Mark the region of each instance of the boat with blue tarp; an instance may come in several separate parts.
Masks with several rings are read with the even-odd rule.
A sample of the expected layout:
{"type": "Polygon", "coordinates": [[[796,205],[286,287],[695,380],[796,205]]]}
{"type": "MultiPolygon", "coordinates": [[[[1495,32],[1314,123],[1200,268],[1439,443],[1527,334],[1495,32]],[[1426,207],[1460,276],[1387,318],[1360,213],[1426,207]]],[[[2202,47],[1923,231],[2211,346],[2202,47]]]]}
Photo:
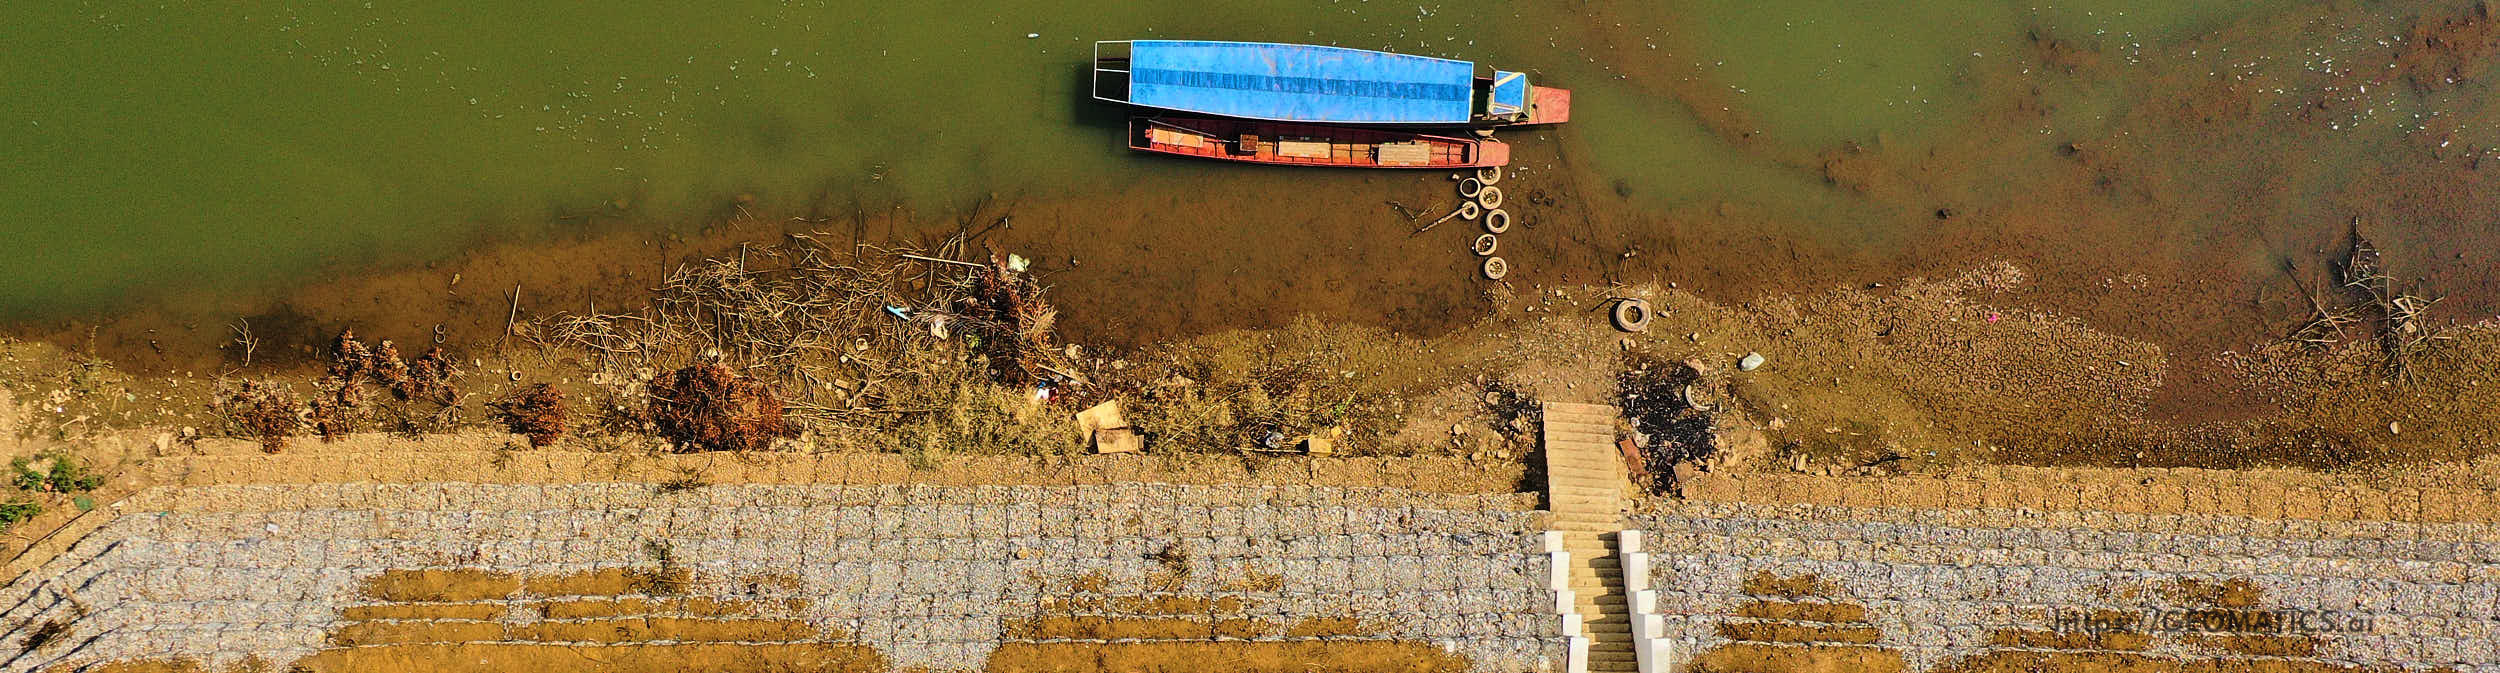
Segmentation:
{"type": "Polygon", "coordinates": [[[1484,68],[1467,61],[1320,45],[1189,40],[1136,40],[1096,42],[1093,93],[1096,99],[1153,109],[1264,121],[1325,124],[1473,127],[1560,123],[1569,120],[1570,94],[1568,90],[1531,85],[1525,73],[1484,68]]]}

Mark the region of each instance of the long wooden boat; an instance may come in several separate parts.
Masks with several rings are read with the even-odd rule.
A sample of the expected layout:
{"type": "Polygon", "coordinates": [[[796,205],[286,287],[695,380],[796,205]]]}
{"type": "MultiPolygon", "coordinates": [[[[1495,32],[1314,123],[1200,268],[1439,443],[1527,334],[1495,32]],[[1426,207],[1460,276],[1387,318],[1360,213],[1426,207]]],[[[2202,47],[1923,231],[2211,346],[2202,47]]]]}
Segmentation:
{"type": "Polygon", "coordinates": [[[1525,73],[1479,68],[1472,62],[1330,46],[1189,40],[1097,41],[1094,52],[1093,96],[1100,100],[1184,113],[1281,122],[1421,127],[1483,127],[1562,123],[1570,118],[1570,91],[1531,85],[1525,73]]]}
{"type": "Polygon", "coordinates": [[[1259,164],[1339,167],[1456,169],[1501,166],[1509,162],[1508,144],[1489,139],[1447,137],[1390,130],[1198,117],[1139,117],[1130,118],[1128,143],[1133,150],[1259,164]]]}

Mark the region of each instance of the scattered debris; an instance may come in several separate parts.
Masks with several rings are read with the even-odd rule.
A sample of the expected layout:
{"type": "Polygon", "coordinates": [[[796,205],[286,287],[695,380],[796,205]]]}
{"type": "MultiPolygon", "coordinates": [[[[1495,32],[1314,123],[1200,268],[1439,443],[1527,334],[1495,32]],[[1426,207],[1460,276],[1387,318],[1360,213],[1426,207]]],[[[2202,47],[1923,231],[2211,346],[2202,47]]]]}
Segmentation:
{"type": "Polygon", "coordinates": [[[1336,446],[1344,433],[1342,426],[1330,426],[1304,438],[1300,442],[1303,452],[1309,455],[1322,457],[1334,455],[1336,446]]]}
{"type": "Polygon", "coordinates": [[[1124,418],[1119,401],[1111,400],[1096,405],[1076,414],[1076,421],[1097,454],[1130,453],[1139,451],[1143,445],[1142,435],[1124,418]]]}
{"type": "Polygon", "coordinates": [[[1612,325],[1617,329],[1626,332],[1641,332],[1646,330],[1655,316],[1646,300],[1635,298],[1619,298],[1615,302],[1611,312],[1612,325]]]}
{"type": "Polygon", "coordinates": [[[1715,453],[1715,418],[1710,409],[1693,403],[1693,389],[1705,385],[1697,368],[1669,363],[1636,352],[1623,357],[1624,369],[1617,374],[1617,403],[1633,424],[1632,446],[1626,447],[1626,462],[1640,484],[1653,493],[1671,493],[1679,485],[1675,483],[1676,466],[1706,460],[1715,453]]]}
{"type": "Polygon", "coordinates": [[[1757,352],[1749,352],[1738,361],[1738,370],[1748,372],[1756,370],[1763,366],[1767,361],[1766,357],[1757,352]]]}
{"type": "Polygon", "coordinates": [[[1410,232],[1410,236],[1422,234],[1453,218],[1461,218],[1474,221],[1482,212],[1482,207],[1472,201],[1462,203],[1462,204],[1450,213],[1410,232]]]}

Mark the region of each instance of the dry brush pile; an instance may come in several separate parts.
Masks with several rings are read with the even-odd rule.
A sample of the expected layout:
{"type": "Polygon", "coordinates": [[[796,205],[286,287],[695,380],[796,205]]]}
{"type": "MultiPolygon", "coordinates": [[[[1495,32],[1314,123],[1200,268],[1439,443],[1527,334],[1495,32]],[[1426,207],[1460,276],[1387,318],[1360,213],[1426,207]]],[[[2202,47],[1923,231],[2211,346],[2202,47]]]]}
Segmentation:
{"type": "Polygon", "coordinates": [[[308,401],[299,399],[293,387],[276,381],[248,379],[221,383],[208,408],[219,422],[210,429],[224,436],[256,439],[268,453],[279,452],[290,438],[307,429],[329,441],[363,430],[376,429],[415,435],[454,428],[464,396],[454,381],[463,373],[441,346],[432,347],[413,360],[404,359],[390,339],[369,347],[346,329],[330,344],[324,374],[312,383],[315,393],[308,401]]]}
{"type": "Polygon", "coordinates": [[[807,435],[818,444],[918,454],[950,448],[1021,452],[1055,451],[1074,444],[1062,403],[1088,387],[1087,367],[1052,341],[1056,315],[1038,282],[1012,257],[972,263],[951,258],[965,248],[958,239],[927,255],[914,251],[834,249],[810,235],[794,234],[778,245],[744,247],[737,254],[681,266],[658,288],[654,300],[637,313],[561,314],[523,327],[524,335],[552,356],[586,353],[602,428],[659,435],[679,450],[750,450],[766,448],[777,438],[807,435]]]}
{"type": "Polygon", "coordinates": [[[784,241],[678,267],[639,311],[561,314],[511,322],[520,360],[506,372],[515,386],[491,393],[480,417],[467,417],[456,364],[438,348],[406,361],[387,340],[369,348],[349,331],[333,342],[324,375],[306,387],[252,379],[227,385],[212,406],[227,436],[255,438],[273,453],[294,435],[310,432],[328,438],[366,430],[431,433],[471,422],[491,422],[541,448],[577,434],[604,448],[624,448],[656,436],[671,451],[753,451],[791,439],[808,448],[899,452],[920,465],[947,451],[1055,455],[1084,449],[1073,413],[1103,400],[1127,403],[1154,450],[1273,449],[1300,436],[1341,432],[1355,454],[1379,452],[1372,441],[1397,430],[1412,383],[1391,375],[1418,345],[1381,332],[1301,321],[1283,330],[1219,334],[1165,346],[1123,360],[1056,341],[1057,313],[1023,259],[993,254],[972,262],[961,237],[924,251],[829,246],[810,234],[791,234],[784,241]]]}

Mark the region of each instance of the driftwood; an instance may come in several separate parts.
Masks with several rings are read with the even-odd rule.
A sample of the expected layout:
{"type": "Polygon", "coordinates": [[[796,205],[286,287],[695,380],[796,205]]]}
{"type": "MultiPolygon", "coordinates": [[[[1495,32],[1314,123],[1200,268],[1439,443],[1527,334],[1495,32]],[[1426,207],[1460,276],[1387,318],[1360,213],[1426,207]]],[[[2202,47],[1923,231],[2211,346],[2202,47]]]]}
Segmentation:
{"type": "Polygon", "coordinates": [[[2392,381],[2403,382],[2411,380],[2415,360],[2434,342],[2449,339],[2423,323],[2427,310],[2439,301],[2438,297],[2425,298],[2402,286],[2386,272],[2384,254],[2361,231],[2358,217],[2350,223],[2348,248],[2333,273],[2346,300],[2338,302],[2324,300],[2303,282],[2296,268],[2287,261],[2284,267],[2309,304],[2310,318],[2288,336],[2292,340],[2321,349],[2349,339],[2348,329],[2366,328],[2381,350],[2386,376],[2392,381]]]}
{"type": "Polygon", "coordinates": [[[942,376],[945,363],[931,359],[936,352],[960,359],[965,350],[986,361],[995,382],[1024,385],[1040,381],[1072,382],[1080,369],[1054,349],[1051,335],[1057,312],[1042,300],[1043,287],[1028,274],[1000,260],[968,261],[972,238],[988,230],[967,219],[961,232],[925,248],[881,249],[843,244],[839,248],[821,243],[821,234],[791,234],[781,244],[746,247],[737,255],[680,265],[654,289],[654,300],[639,312],[558,314],[524,324],[515,332],[552,352],[586,353],[598,373],[594,378],[622,396],[649,395],[634,388],[660,374],[700,362],[728,363],[742,375],[769,382],[789,416],[835,427],[873,427],[909,411],[882,400],[880,382],[942,376]],[[963,350],[936,345],[951,340],[963,350]]]}

